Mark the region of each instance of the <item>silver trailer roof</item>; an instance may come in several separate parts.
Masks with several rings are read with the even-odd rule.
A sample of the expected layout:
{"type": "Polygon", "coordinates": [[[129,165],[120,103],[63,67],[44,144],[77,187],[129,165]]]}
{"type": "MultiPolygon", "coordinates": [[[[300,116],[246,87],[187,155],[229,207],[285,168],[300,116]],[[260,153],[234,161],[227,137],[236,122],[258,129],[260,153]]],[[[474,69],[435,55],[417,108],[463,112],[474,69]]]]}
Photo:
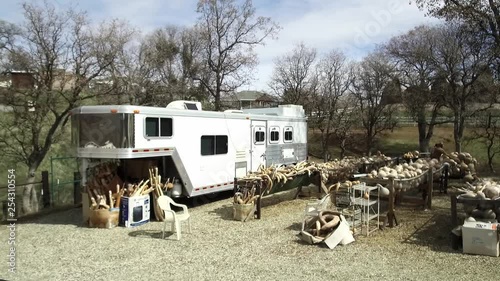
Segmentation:
{"type": "Polygon", "coordinates": [[[275,108],[253,109],[247,109],[239,111],[232,111],[222,112],[195,110],[165,108],[161,107],[138,106],[132,105],[98,105],[94,106],[82,106],[71,110],[71,114],[103,114],[112,113],[127,113],[159,115],[182,116],[209,118],[253,119],[280,120],[301,121],[305,121],[306,119],[302,106],[293,105],[293,106],[288,105],[275,108]]]}

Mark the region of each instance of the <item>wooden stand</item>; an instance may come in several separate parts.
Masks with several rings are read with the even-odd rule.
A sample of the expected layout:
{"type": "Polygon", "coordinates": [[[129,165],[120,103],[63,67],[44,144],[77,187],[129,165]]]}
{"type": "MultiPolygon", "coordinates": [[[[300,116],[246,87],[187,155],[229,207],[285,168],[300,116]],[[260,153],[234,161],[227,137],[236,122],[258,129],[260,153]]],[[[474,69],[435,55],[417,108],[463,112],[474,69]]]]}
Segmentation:
{"type": "MultiPolygon", "coordinates": [[[[324,182],[322,180],[321,173],[317,171],[310,175],[311,182],[318,187],[318,198],[319,200],[322,196],[324,191],[325,196],[328,192],[324,182]]],[[[297,190],[294,196],[294,199],[297,199],[299,195],[302,191],[303,186],[301,185],[300,184],[297,188],[297,190]]]]}
{"type": "MultiPolygon", "coordinates": [[[[396,202],[402,200],[395,189],[395,182],[399,180],[393,178],[385,179],[374,179],[364,178],[360,180],[362,180],[369,184],[378,184],[385,185],[389,190],[388,205],[387,220],[389,227],[393,227],[399,225],[395,212],[395,208],[396,202]]],[[[432,169],[428,169],[426,177],[426,187],[423,192],[422,197],[422,203],[424,208],[431,209],[432,207],[433,177],[433,173],[432,169]]]]}
{"type": "Polygon", "coordinates": [[[455,193],[455,192],[450,194],[450,198],[451,208],[450,207],[451,215],[451,219],[452,227],[455,227],[461,224],[458,220],[458,214],[457,205],[460,204],[471,206],[476,206],[480,204],[487,204],[488,208],[495,209],[499,208],[500,206],[500,200],[486,200],[471,198],[459,198],[460,193],[455,193]]]}

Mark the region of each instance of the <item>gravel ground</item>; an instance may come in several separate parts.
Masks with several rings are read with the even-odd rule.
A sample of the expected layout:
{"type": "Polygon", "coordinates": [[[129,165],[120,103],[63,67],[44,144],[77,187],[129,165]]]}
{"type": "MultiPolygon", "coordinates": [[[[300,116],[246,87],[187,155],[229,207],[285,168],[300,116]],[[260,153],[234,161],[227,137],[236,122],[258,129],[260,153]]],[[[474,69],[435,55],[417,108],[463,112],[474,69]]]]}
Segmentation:
{"type": "Polygon", "coordinates": [[[434,196],[434,210],[427,211],[408,205],[399,206],[397,210],[400,227],[378,231],[369,237],[358,236],[354,243],[331,250],[324,246],[303,244],[297,237],[305,203],[314,198],[291,200],[294,192],[286,192],[264,200],[262,219],[244,223],[233,221],[230,199],[225,199],[191,208],[193,234],[183,234],[181,241],[174,241],[175,234],[162,241],[161,234],[162,222],[152,222],[136,228],[92,229],[81,226],[81,208],[56,213],[19,224],[17,230],[17,274],[8,274],[6,261],[8,231],[4,225],[0,231],[0,251],[4,259],[0,267],[0,278],[11,280],[219,280],[452,280],[497,280],[500,273],[500,258],[466,255],[451,248],[448,237],[450,228],[449,201],[446,196],[434,196]]]}

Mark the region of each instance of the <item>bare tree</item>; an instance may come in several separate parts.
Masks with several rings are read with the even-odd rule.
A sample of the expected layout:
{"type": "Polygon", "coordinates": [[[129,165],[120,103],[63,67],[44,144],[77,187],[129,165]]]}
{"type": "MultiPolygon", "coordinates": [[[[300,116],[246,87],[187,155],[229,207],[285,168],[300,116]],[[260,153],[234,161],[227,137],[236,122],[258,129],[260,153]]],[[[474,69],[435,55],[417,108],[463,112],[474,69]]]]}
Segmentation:
{"type": "Polygon", "coordinates": [[[149,34],[137,45],[130,48],[120,56],[119,63],[114,65],[113,80],[120,86],[116,89],[121,92],[120,94],[128,97],[130,103],[147,105],[164,106],[176,99],[190,99],[194,98],[201,101],[206,100],[205,91],[195,84],[192,78],[198,73],[201,67],[201,47],[198,32],[193,28],[187,28],[175,26],[167,26],[156,30],[149,34]]]}
{"type": "Polygon", "coordinates": [[[443,98],[438,91],[432,91],[432,85],[434,84],[436,76],[436,68],[433,58],[436,46],[437,34],[437,28],[426,26],[418,26],[407,33],[393,38],[385,45],[385,50],[396,66],[399,82],[406,89],[403,92],[403,103],[407,109],[411,117],[416,121],[419,135],[419,150],[423,152],[429,152],[429,143],[433,135],[434,127],[439,124],[444,123],[438,121],[437,117],[441,115],[444,104],[443,98]]]}
{"type": "Polygon", "coordinates": [[[353,95],[349,94],[347,96],[343,97],[338,106],[333,123],[336,124],[333,136],[339,143],[340,153],[340,158],[342,159],[346,156],[347,144],[353,142],[354,133],[354,129],[357,121],[359,117],[359,113],[356,108],[356,101],[353,95]]]}
{"type": "MultiPolygon", "coordinates": [[[[20,31],[15,25],[2,20],[0,20],[0,51],[2,51],[1,55],[3,53],[8,49],[12,49],[13,45],[14,38],[18,35],[19,35],[20,31]]],[[[5,54],[2,55],[5,56],[5,54]]]]}
{"type": "Polygon", "coordinates": [[[332,135],[336,134],[338,129],[344,129],[343,132],[338,134],[342,139],[347,133],[346,129],[350,127],[342,123],[350,121],[345,119],[349,110],[348,108],[342,108],[341,100],[348,94],[353,78],[353,73],[352,66],[348,61],[344,53],[339,50],[332,50],[321,58],[316,68],[317,86],[311,97],[312,109],[314,113],[312,120],[313,126],[319,129],[321,133],[322,152],[325,162],[329,160],[329,143],[332,135]]]}
{"type": "Polygon", "coordinates": [[[380,52],[375,52],[364,58],[357,68],[353,85],[353,93],[358,107],[360,119],[364,132],[366,153],[370,155],[376,136],[381,132],[386,130],[393,129],[396,124],[394,119],[394,115],[396,108],[393,104],[388,104],[384,102],[384,98],[400,91],[397,84],[393,81],[394,73],[394,68],[386,57],[380,52]]]}
{"type": "MultiPolygon", "coordinates": [[[[91,26],[85,13],[72,10],[59,11],[45,1],[42,5],[23,3],[24,21],[20,34],[13,43],[13,48],[9,50],[10,58],[17,61],[10,61],[10,65],[31,75],[35,87],[25,89],[13,88],[9,89],[8,105],[12,106],[14,111],[1,120],[0,143],[4,156],[26,164],[28,169],[27,182],[31,184],[24,187],[22,209],[24,213],[30,213],[38,209],[37,193],[32,184],[35,180],[35,173],[54,143],[64,138],[65,133],[62,129],[69,116],[69,111],[80,104],[84,100],[93,97],[86,89],[90,82],[106,73],[132,35],[126,25],[116,21],[101,24],[96,29],[91,26]]],[[[103,90],[102,94],[108,93],[103,90]]]]}
{"type": "Polygon", "coordinates": [[[467,25],[476,27],[486,34],[494,38],[496,47],[500,47],[500,3],[496,0],[477,0],[473,1],[467,0],[450,0],[446,1],[436,0],[415,0],[415,2],[420,9],[426,9],[430,15],[448,20],[463,20],[467,25]]]}
{"type": "Polygon", "coordinates": [[[269,86],[277,96],[281,98],[284,103],[296,104],[300,104],[307,107],[312,93],[315,89],[317,82],[314,65],[317,54],[316,49],[307,47],[304,43],[297,44],[292,51],[281,56],[275,59],[273,72],[269,86]]]}
{"type": "Polygon", "coordinates": [[[199,0],[197,10],[200,15],[197,26],[201,33],[202,43],[202,48],[207,69],[205,73],[195,77],[206,89],[214,99],[215,110],[221,110],[221,93],[229,93],[248,82],[251,77],[251,69],[257,64],[257,57],[253,47],[263,44],[265,39],[278,33],[279,26],[267,17],[256,17],[256,13],[251,0],[246,0],[239,6],[235,0],[199,0]]]}
{"type": "Polygon", "coordinates": [[[500,154],[500,116],[495,116],[489,111],[483,118],[479,118],[480,122],[472,129],[470,140],[478,140],[486,146],[488,165],[491,173],[494,173],[495,171],[493,163],[496,156],[500,154]]]}
{"type": "Polygon", "coordinates": [[[466,119],[474,116],[478,113],[486,110],[490,108],[495,99],[495,92],[490,89],[493,84],[493,77],[491,73],[491,65],[495,55],[492,52],[486,36],[482,33],[476,32],[463,25],[451,22],[439,29],[437,42],[435,51],[433,56],[436,67],[438,83],[435,87],[443,93],[445,105],[453,111],[455,150],[461,152],[466,119]]]}

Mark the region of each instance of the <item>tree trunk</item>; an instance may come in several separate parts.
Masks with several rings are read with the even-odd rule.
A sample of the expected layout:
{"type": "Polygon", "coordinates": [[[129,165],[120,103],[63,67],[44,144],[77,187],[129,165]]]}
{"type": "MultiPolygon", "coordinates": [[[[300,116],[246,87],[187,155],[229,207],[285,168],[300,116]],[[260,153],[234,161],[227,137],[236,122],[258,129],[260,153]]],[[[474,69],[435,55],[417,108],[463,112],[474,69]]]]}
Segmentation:
{"type": "Polygon", "coordinates": [[[366,156],[371,156],[372,141],[372,137],[370,135],[368,138],[367,136],[366,143],[366,156]]]}
{"type": "Polygon", "coordinates": [[[22,205],[22,211],[24,215],[33,213],[38,212],[39,208],[38,203],[38,198],[37,193],[34,182],[37,180],[35,174],[38,167],[33,166],[28,169],[27,181],[27,185],[25,185],[23,190],[22,205]]]}
{"type": "Polygon", "coordinates": [[[324,161],[324,162],[328,162],[329,158],[328,145],[328,136],[326,135],[324,136],[322,136],[322,153],[324,161]]]}
{"type": "Polygon", "coordinates": [[[492,156],[488,156],[488,165],[491,173],[495,173],[493,165],[493,161],[494,155],[492,156]]]}
{"type": "Polygon", "coordinates": [[[219,71],[217,71],[216,74],[216,87],[214,95],[214,103],[215,111],[220,111],[221,109],[221,100],[220,102],[221,95],[222,81],[221,76],[219,71]]]}
{"type": "Polygon", "coordinates": [[[459,134],[460,126],[460,117],[458,113],[455,113],[454,120],[454,134],[455,150],[456,152],[461,153],[461,139],[459,134]]]}
{"type": "Polygon", "coordinates": [[[429,143],[430,139],[427,138],[427,125],[425,119],[423,121],[419,119],[419,120],[417,123],[418,130],[419,134],[419,151],[422,152],[428,152],[429,148],[429,143]]]}
{"type": "Polygon", "coordinates": [[[424,138],[419,140],[419,151],[422,152],[429,152],[429,147],[430,139],[428,138],[424,138]]]}
{"type": "Polygon", "coordinates": [[[367,156],[371,156],[371,151],[373,139],[373,126],[372,126],[368,128],[367,127],[366,144],[366,154],[367,156]]]}
{"type": "MultiPolygon", "coordinates": [[[[426,136],[424,140],[425,141],[424,148],[426,149],[422,150],[420,151],[422,152],[430,152],[430,140],[432,139],[433,135],[433,130],[435,125],[434,124],[433,125],[434,121],[431,121],[431,124],[429,124],[426,136]]],[[[421,150],[423,148],[421,147],[420,147],[421,150]]],[[[422,144],[420,145],[422,146],[422,144]]]]}
{"type": "Polygon", "coordinates": [[[345,156],[346,148],[345,146],[346,140],[347,139],[343,138],[340,143],[340,148],[341,150],[340,155],[340,159],[343,159],[345,156]]]}
{"type": "Polygon", "coordinates": [[[488,166],[490,170],[491,173],[494,173],[493,160],[494,157],[496,153],[493,153],[493,149],[492,149],[494,144],[494,140],[490,139],[488,139],[487,154],[488,162],[488,166]]]}
{"type": "Polygon", "coordinates": [[[322,143],[323,149],[323,154],[325,164],[327,162],[328,162],[330,157],[328,147],[329,149],[329,145],[330,129],[329,130],[330,122],[329,121],[327,124],[326,132],[324,136],[323,137],[323,145],[322,143]]]}
{"type": "Polygon", "coordinates": [[[216,92],[215,99],[215,111],[220,111],[221,109],[220,93],[219,91],[217,94],[216,92]]]}

